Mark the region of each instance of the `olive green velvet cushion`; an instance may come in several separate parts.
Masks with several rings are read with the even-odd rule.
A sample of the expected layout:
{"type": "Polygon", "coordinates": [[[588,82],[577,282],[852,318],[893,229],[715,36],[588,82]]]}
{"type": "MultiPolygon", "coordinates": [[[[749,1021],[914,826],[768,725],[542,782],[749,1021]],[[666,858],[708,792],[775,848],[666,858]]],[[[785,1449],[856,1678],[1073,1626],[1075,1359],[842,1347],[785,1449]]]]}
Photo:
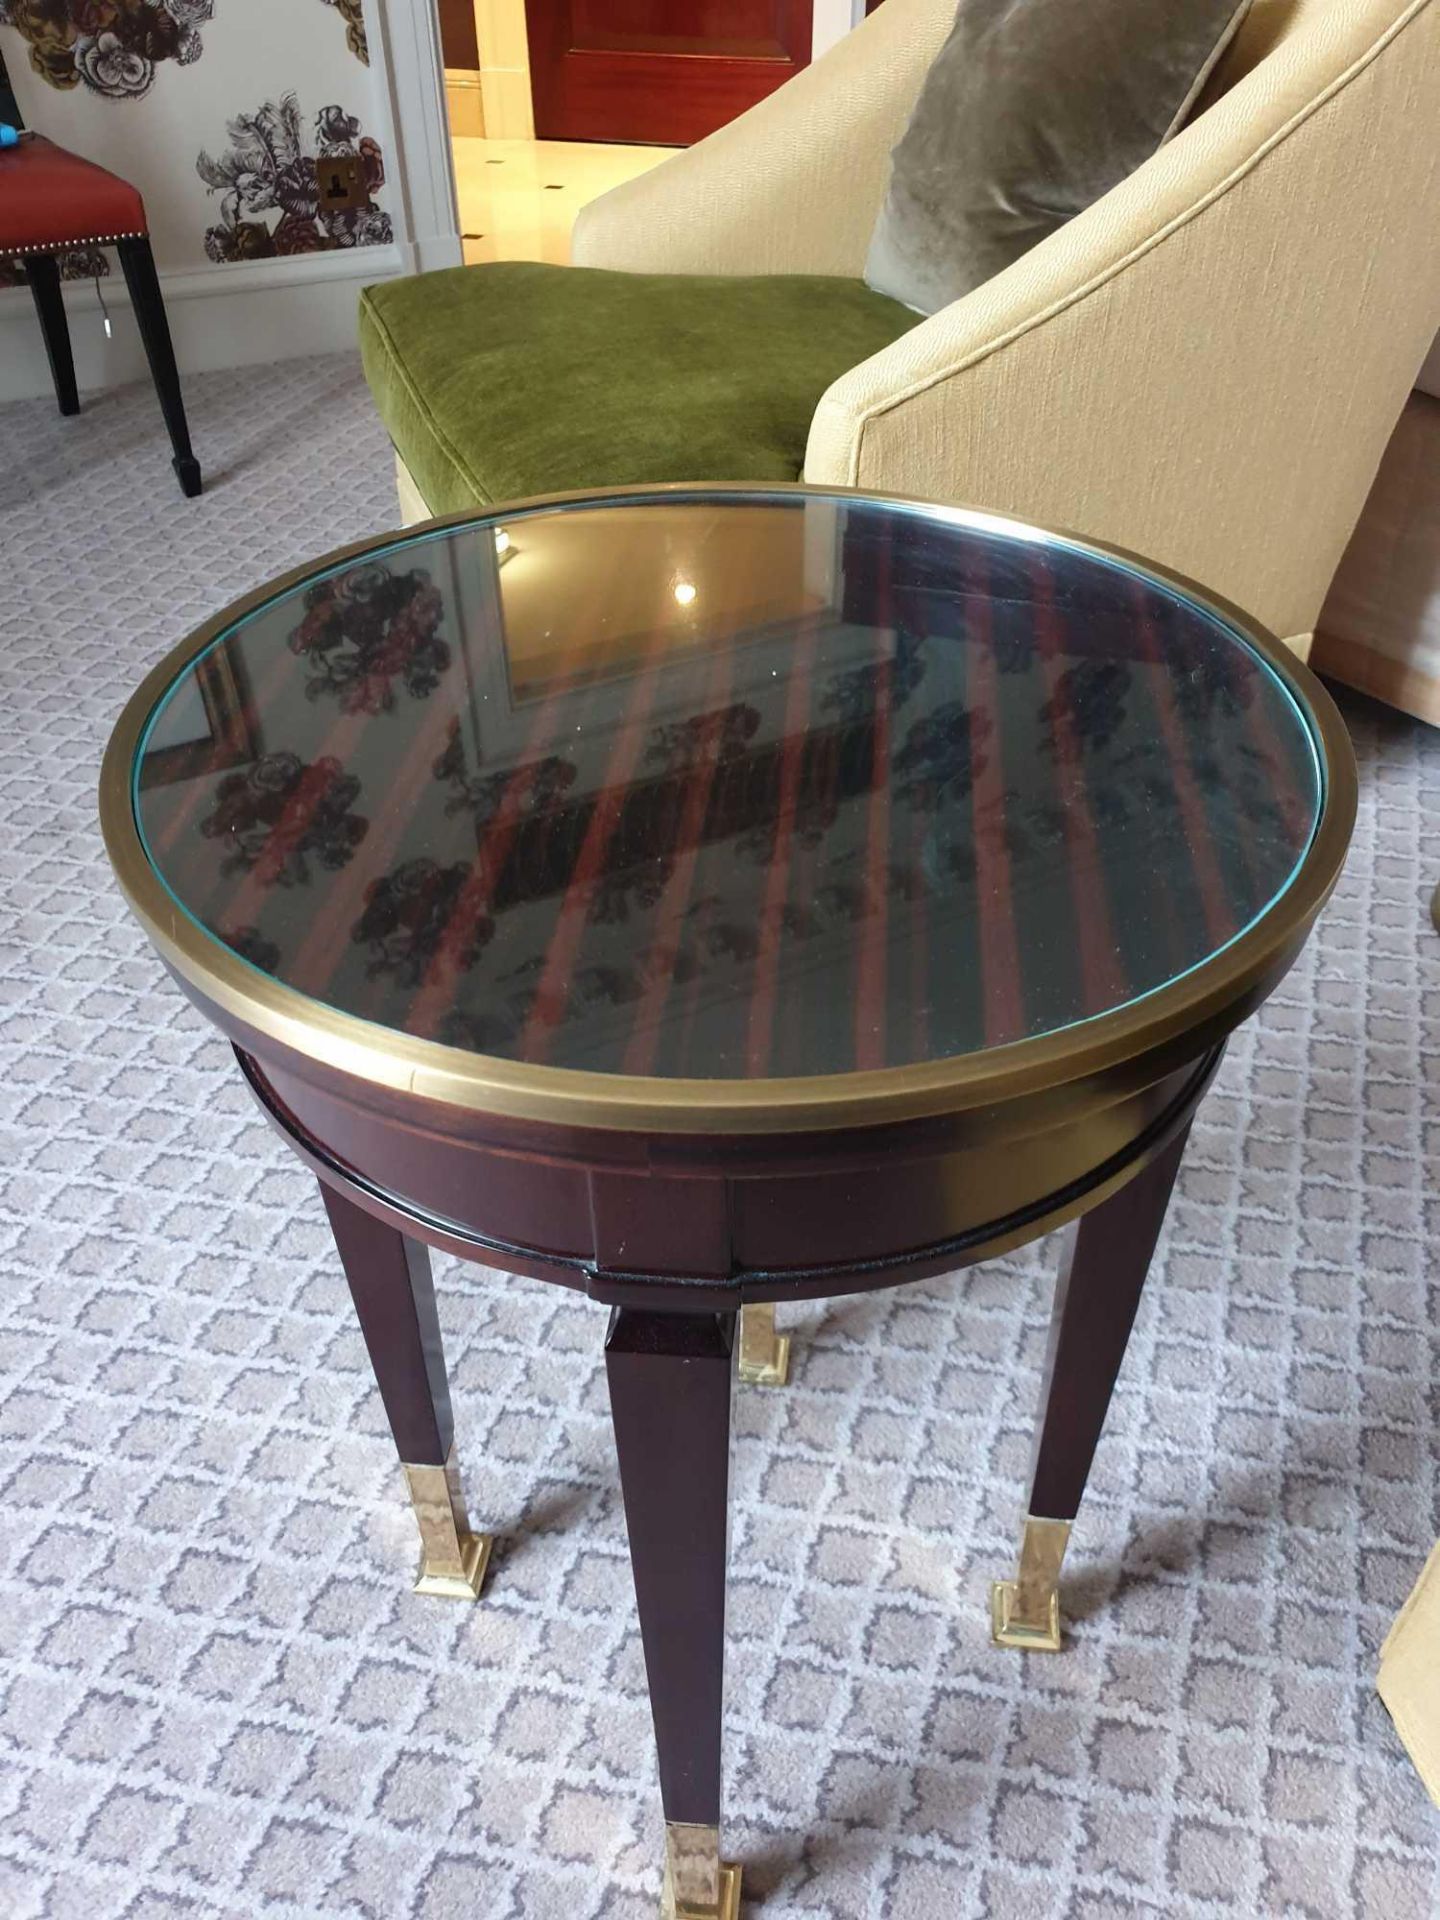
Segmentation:
{"type": "Polygon", "coordinates": [[[395,446],[434,513],[565,489],[675,480],[796,480],[801,473],[811,415],[831,381],[917,324],[915,313],[856,281],[808,276],[731,277],[646,275],[518,262],[439,271],[371,286],[361,295],[360,336],[367,379],[395,446]]]}

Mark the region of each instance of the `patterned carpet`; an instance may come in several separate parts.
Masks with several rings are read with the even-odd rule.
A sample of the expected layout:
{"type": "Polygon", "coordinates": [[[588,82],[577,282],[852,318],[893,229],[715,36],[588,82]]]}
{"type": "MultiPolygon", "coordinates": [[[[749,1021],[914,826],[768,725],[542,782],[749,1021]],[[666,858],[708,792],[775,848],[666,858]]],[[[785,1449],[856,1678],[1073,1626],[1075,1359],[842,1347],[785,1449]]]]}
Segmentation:
{"type": "MultiPolygon", "coordinates": [[[[649,1920],[655,1911],[660,1818],[599,1354],[604,1311],[566,1293],[437,1262],[472,1511],[506,1538],[479,1608],[411,1597],[414,1539],[393,1457],[313,1186],[252,1108],[220,1043],[167,980],[110,885],[93,816],[97,764],[110,722],[142,670],[203,614],[264,576],[392,519],[388,454],[353,362],[338,357],[190,381],[206,497],[181,501],[146,388],[100,397],[70,422],[39,401],[1,410],[4,588],[0,985],[0,1911],[8,1920],[345,1915],[387,1920],[649,1920]]],[[[1440,1828],[1371,1688],[1377,1645],[1440,1526],[1440,1205],[1426,1176],[1440,1161],[1440,946],[1423,908],[1440,863],[1440,735],[1350,700],[1363,782],[1349,873],[1300,966],[1236,1043],[1200,1118],[1071,1556],[1068,1653],[1048,1661],[989,1649],[986,1582],[1011,1559],[1056,1248],[1046,1245],[960,1278],[796,1314],[796,1383],[739,1399],[732,1587],[729,1838],[757,1912],[848,1920],[1103,1920],[1128,1915],[1431,1919],[1440,1909],[1440,1828]]]]}

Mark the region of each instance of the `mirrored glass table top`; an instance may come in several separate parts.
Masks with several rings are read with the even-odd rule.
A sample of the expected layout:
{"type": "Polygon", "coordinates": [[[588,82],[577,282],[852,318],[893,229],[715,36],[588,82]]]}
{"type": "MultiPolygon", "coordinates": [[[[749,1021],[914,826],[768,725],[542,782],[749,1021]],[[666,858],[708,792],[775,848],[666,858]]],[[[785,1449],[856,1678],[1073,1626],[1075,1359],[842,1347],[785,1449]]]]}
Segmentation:
{"type": "Polygon", "coordinates": [[[665,490],[417,530],[256,602],[170,678],[141,730],[131,769],[135,826],[180,926],[315,1003],[376,1027],[534,1068],[721,1081],[836,1075],[957,1058],[1070,1029],[1162,992],[1224,951],[1285,895],[1312,846],[1326,780],[1315,727],[1280,671],[1226,615],[1126,560],[1001,521],[845,495],[665,490]]]}

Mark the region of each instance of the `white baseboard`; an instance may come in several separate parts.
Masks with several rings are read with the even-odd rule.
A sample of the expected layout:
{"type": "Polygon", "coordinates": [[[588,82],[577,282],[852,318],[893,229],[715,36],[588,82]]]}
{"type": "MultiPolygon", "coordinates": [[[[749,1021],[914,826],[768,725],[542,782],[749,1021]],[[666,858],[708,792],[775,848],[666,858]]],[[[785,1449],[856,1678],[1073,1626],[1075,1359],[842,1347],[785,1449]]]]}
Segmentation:
{"type": "MultiPolygon", "coordinates": [[[[361,285],[397,276],[407,265],[399,247],[392,245],[225,264],[160,274],[167,314],[181,374],[251,364],[355,347],[357,298],[361,285]]],[[[148,377],[148,369],[122,277],[112,254],[112,271],[101,284],[112,317],[113,338],[106,340],[93,280],[66,283],[64,289],[78,384],[82,392],[148,377]]],[[[0,290],[0,402],[53,392],[38,320],[27,288],[0,290]]]]}

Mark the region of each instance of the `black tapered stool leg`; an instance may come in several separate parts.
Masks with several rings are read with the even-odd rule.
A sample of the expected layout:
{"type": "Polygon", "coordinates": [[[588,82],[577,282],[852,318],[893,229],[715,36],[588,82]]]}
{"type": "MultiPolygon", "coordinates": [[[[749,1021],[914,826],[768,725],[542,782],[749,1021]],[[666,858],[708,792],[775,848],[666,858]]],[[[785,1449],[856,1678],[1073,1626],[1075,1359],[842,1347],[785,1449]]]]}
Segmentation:
{"type": "Polygon", "coordinates": [[[741,1872],[720,1859],[723,1690],[731,1395],[735,1342],[734,1314],[680,1315],[617,1307],[612,1314],[606,1344],[607,1376],[656,1740],[666,1833],[666,1872],[662,1914],[669,1920],[737,1920],[741,1872]]]}
{"type": "Polygon", "coordinates": [[[1085,1488],[1188,1135],[1188,1124],[1147,1168],[1081,1219],[1067,1265],[1057,1283],[1035,1451],[1031,1493],[1016,1578],[992,1586],[992,1636],[996,1644],[1028,1650],[1059,1651],[1061,1640],[1058,1578],[1071,1527],[1085,1488]]]}
{"type": "Polygon", "coordinates": [[[134,238],[117,241],[117,249],[173,451],[172,465],[185,495],[193,497],[201,493],[201,470],[191,448],[180,383],[165,308],[148,238],[134,238]]]}
{"type": "Polygon", "coordinates": [[[52,253],[34,253],[23,256],[26,275],[41,327],[60,413],[69,416],[79,412],[79,401],[67,319],[63,300],[58,260],[52,253]]]}
{"type": "Polygon", "coordinates": [[[479,1598],[493,1541],[471,1532],[454,1451],[452,1411],[427,1248],[369,1214],[323,1181],[321,1191],[409,1490],[421,1538],[422,1554],[415,1592],[475,1600],[479,1598]]]}

